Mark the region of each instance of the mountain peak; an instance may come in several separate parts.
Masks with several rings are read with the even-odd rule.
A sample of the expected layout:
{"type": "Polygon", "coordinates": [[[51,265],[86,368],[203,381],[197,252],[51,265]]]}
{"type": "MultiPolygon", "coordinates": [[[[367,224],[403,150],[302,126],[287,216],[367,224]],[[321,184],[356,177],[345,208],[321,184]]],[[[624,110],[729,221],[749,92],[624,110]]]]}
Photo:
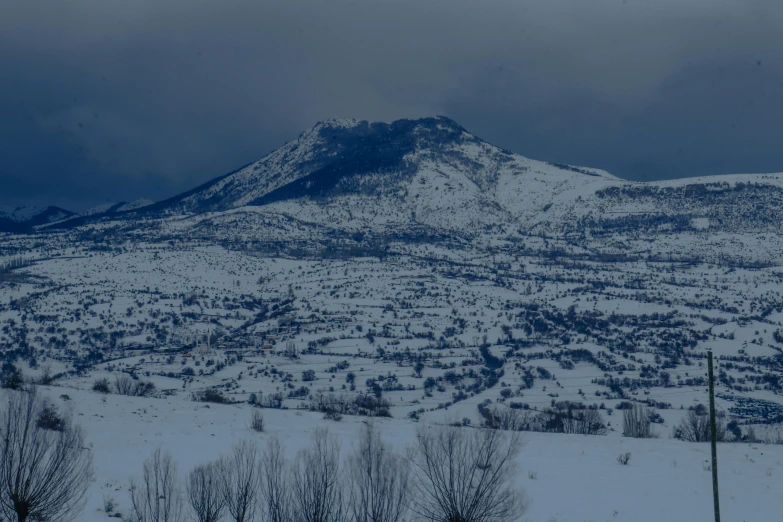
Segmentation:
{"type": "Polygon", "coordinates": [[[73,212],[54,206],[39,207],[35,206],[19,206],[3,210],[0,207],[0,232],[30,232],[35,226],[42,225],[62,220],[73,215],[73,212]]]}
{"type": "Polygon", "coordinates": [[[300,135],[299,140],[306,140],[316,137],[330,141],[343,140],[353,134],[367,139],[407,135],[418,140],[426,140],[436,138],[441,141],[459,139],[469,134],[463,127],[453,120],[444,116],[436,116],[414,119],[402,119],[389,122],[373,122],[348,118],[333,118],[318,122],[312,127],[300,135]]]}
{"type": "Polygon", "coordinates": [[[323,128],[352,128],[357,126],[362,123],[367,123],[363,120],[359,120],[351,118],[330,118],[317,123],[313,128],[314,129],[319,130],[323,128]]]}

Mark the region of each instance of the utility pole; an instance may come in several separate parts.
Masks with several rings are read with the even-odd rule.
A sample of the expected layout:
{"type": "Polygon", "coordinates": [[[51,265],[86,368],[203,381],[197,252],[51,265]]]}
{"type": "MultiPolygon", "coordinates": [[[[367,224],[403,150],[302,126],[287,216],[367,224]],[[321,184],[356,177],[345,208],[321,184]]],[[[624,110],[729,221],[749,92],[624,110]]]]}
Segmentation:
{"type": "Polygon", "coordinates": [[[718,485],[717,450],[717,436],[715,411],[714,390],[713,363],[713,354],[710,350],[708,353],[708,373],[709,379],[710,411],[711,441],[712,467],[713,490],[714,502],[714,510],[715,522],[720,522],[719,490],[718,485]]]}

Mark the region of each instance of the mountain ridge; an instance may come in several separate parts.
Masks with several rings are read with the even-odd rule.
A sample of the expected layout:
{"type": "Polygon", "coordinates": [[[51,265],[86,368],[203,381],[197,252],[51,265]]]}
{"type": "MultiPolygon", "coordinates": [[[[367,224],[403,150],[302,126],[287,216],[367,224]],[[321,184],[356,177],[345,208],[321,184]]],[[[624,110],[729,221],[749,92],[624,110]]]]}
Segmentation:
{"type": "Polygon", "coordinates": [[[315,226],[324,226],[350,234],[359,231],[405,234],[405,230],[424,227],[436,233],[478,238],[490,229],[508,237],[515,232],[601,235],[603,230],[633,231],[634,227],[652,234],[670,231],[779,232],[783,216],[783,174],[724,175],[649,182],[625,181],[603,170],[534,160],[490,144],[447,117],[442,116],[386,123],[347,119],[325,120],[302,132],[298,137],[260,159],[171,198],[136,209],[115,209],[103,214],[75,217],[42,227],[46,229],[72,228],[99,221],[133,221],[194,216],[194,226],[234,219],[236,210],[248,217],[241,232],[245,236],[265,236],[265,232],[251,230],[265,222],[293,219],[315,226]],[[265,216],[255,216],[257,207],[265,216]]]}

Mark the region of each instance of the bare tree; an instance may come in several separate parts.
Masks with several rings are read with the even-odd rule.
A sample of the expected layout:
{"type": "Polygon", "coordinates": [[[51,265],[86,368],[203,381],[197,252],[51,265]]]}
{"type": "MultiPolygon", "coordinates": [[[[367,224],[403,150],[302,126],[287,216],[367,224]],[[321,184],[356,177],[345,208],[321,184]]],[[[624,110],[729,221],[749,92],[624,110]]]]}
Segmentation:
{"type": "MultiPolygon", "coordinates": [[[[711,431],[709,415],[702,411],[690,410],[681,421],[673,430],[673,437],[677,439],[693,442],[706,442],[711,441],[711,431]]],[[[726,429],[724,419],[718,416],[716,419],[716,434],[717,440],[722,442],[726,440],[726,429]]]]}
{"type": "Polygon", "coordinates": [[[361,434],[356,454],[349,459],[348,473],[351,487],[350,508],[353,522],[400,522],[407,512],[410,492],[409,483],[409,469],[407,461],[393,453],[381,438],[378,429],[370,422],[361,434]]]}
{"type": "Polygon", "coordinates": [[[623,436],[637,438],[657,438],[658,435],[653,431],[648,408],[643,405],[635,403],[629,408],[623,409],[623,436]]]}
{"type": "Polygon", "coordinates": [[[421,427],[417,433],[417,443],[408,454],[413,466],[414,490],[413,508],[422,519],[432,522],[511,522],[519,519],[524,510],[521,495],[509,485],[514,469],[514,461],[522,444],[518,433],[487,429],[475,429],[448,427],[421,427]]]}
{"type": "Polygon", "coordinates": [[[72,520],[82,512],[87,489],[92,479],[92,457],[85,444],[81,429],[66,418],[58,431],[39,426],[38,420],[44,404],[34,388],[23,392],[9,392],[6,404],[0,413],[0,519],[15,519],[19,522],[29,520],[44,520],[54,522],[64,522],[72,520]]]}
{"type": "Polygon", "coordinates": [[[266,522],[290,522],[291,518],[291,500],[289,490],[290,484],[286,466],[286,461],[282,444],[277,438],[273,438],[269,441],[262,458],[261,471],[262,519],[266,522]]]}
{"type": "Polygon", "coordinates": [[[138,484],[132,479],[130,489],[132,508],[132,514],[134,522],[180,522],[184,520],[183,511],[183,502],[177,482],[176,465],[168,451],[164,454],[159,447],[151,457],[144,462],[143,469],[142,483],[138,484]]]}
{"type": "Polygon", "coordinates": [[[115,377],[115,382],[114,384],[116,392],[121,395],[126,395],[128,396],[133,395],[133,391],[135,387],[135,385],[131,377],[124,375],[119,375],[115,377]]]}
{"type": "Polygon", "coordinates": [[[606,429],[601,416],[597,409],[587,408],[566,412],[562,412],[559,419],[564,433],[568,434],[591,435],[602,435],[606,433],[606,429]]]}
{"type": "Polygon", "coordinates": [[[217,522],[221,519],[226,507],[225,498],[220,487],[221,476],[219,463],[211,463],[199,466],[190,473],[187,484],[187,497],[197,522],[217,522]]]}
{"type": "Polygon", "coordinates": [[[116,376],[115,383],[115,389],[117,393],[121,395],[147,397],[152,395],[155,391],[155,385],[151,382],[137,381],[127,375],[116,376]]]}
{"type": "Polygon", "coordinates": [[[292,502],[293,518],[298,522],[342,522],[343,516],[343,496],[339,462],[339,445],[333,438],[329,437],[327,429],[317,429],[313,436],[313,444],[311,448],[300,451],[294,465],[292,481],[292,502]]]}
{"type": "Polygon", "coordinates": [[[222,490],[228,512],[235,522],[247,522],[253,519],[258,506],[258,496],[260,484],[259,453],[257,445],[250,441],[244,440],[234,445],[231,456],[221,458],[222,490]]]}

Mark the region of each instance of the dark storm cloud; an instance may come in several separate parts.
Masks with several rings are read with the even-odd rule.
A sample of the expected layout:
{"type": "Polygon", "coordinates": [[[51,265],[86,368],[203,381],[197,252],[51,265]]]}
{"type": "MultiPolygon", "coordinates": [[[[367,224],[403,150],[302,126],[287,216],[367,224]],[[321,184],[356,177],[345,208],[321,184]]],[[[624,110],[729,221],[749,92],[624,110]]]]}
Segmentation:
{"type": "Polygon", "coordinates": [[[30,0],[4,3],[0,21],[0,203],[31,200],[80,207],[108,199],[163,198],[258,158],[319,120],[336,116],[385,120],[445,113],[485,139],[535,158],[601,167],[627,178],[648,179],[717,173],[783,170],[780,123],[783,116],[783,5],[778,0],[502,0],[308,0],[73,0],[69,2],[30,0]]]}

